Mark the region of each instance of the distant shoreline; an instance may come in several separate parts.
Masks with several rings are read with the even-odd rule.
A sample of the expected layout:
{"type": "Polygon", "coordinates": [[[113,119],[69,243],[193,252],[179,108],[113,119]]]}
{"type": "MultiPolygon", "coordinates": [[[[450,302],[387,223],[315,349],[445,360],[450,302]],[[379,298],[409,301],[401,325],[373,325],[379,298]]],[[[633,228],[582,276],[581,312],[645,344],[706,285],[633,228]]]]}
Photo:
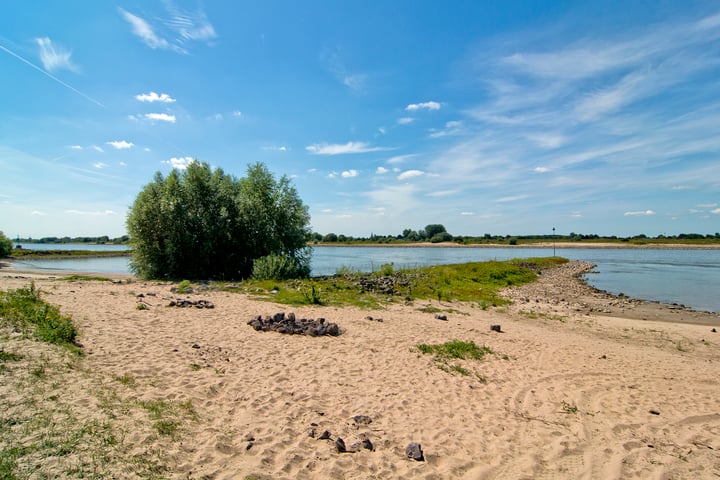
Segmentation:
{"type": "Polygon", "coordinates": [[[537,243],[516,245],[500,244],[460,244],[452,242],[433,243],[429,242],[417,242],[413,243],[360,243],[356,244],[350,243],[319,243],[310,246],[315,247],[359,247],[422,248],[428,247],[439,248],[500,248],[525,249],[529,248],[564,249],[655,249],[678,250],[720,250],[720,244],[704,244],[706,245],[694,244],[671,243],[665,244],[639,244],[605,243],[566,242],[554,244],[545,242],[537,243]]]}

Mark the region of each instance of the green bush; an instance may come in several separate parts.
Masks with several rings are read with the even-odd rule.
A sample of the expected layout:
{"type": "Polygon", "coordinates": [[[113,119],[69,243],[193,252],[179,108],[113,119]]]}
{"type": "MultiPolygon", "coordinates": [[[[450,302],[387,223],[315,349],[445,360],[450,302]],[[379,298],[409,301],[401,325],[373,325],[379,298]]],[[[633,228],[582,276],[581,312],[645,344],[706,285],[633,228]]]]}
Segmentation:
{"type": "Polygon", "coordinates": [[[452,241],[453,238],[452,235],[447,232],[442,232],[434,235],[430,238],[430,242],[432,243],[436,243],[447,242],[452,241]]]}
{"type": "Polygon", "coordinates": [[[296,259],[288,255],[271,254],[260,258],[255,261],[253,266],[252,277],[258,280],[283,280],[295,278],[305,278],[309,276],[310,272],[310,268],[308,262],[301,259],[296,259]]]}
{"type": "Polygon", "coordinates": [[[154,180],[139,193],[128,215],[127,224],[132,250],[131,269],[140,276],[147,278],[229,279],[250,277],[256,260],[272,254],[289,256],[309,265],[311,250],[306,243],[310,236],[308,208],[303,204],[289,179],[284,176],[277,181],[264,165],[260,163],[249,166],[245,178],[237,179],[218,169],[212,170],[208,164],[194,161],[184,171],[174,170],[166,177],[157,172],[154,180]]]}
{"type": "Polygon", "coordinates": [[[9,256],[12,252],[13,243],[8,237],[7,238],[1,230],[0,233],[0,258],[4,258],[9,256]]]}

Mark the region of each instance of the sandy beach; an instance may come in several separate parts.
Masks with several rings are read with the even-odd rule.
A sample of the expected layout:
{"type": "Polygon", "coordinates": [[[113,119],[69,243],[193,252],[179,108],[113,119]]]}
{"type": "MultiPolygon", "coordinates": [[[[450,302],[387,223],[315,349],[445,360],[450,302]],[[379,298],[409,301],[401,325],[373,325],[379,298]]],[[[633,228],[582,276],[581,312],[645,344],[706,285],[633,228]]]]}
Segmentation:
{"type": "MultiPolygon", "coordinates": [[[[115,282],[69,281],[34,273],[0,269],[0,289],[27,287],[32,279],[46,299],[76,321],[85,355],[74,369],[57,369],[57,384],[43,392],[43,398],[60,397],[77,418],[95,418],[123,433],[113,450],[135,459],[148,458],[164,478],[183,479],[705,479],[720,477],[720,390],[717,377],[720,357],[720,315],[604,295],[582,284],[575,276],[588,267],[579,261],[540,275],[538,282],[506,291],[513,305],[483,310],[472,304],[419,301],[409,304],[389,303],[385,309],[278,305],[242,294],[206,290],[183,296],[172,293],[173,284],[118,277],[115,282]],[[293,311],[298,317],[320,318],[339,324],[342,334],[336,337],[293,336],[255,330],[246,324],[253,316],[293,311]],[[467,375],[448,370],[417,348],[418,344],[439,344],[453,340],[472,341],[493,351],[482,359],[459,361],[467,375]],[[176,406],[177,433],[167,436],[154,427],[145,406],[153,402],[176,406]],[[213,309],[168,307],[170,301],[178,297],[209,300],[213,309]],[[421,444],[424,461],[408,459],[405,448],[412,442],[421,444]],[[447,321],[421,310],[429,305],[447,314],[447,321]],[[350,452],[337,452],[336,439],[342,438],[350,452]],[[501,325],[501,332],[490,330],[491,325],[501,325]],[[369,439],[373,449],[362,446],[369,439]]],[[[6,415],[20,415],[23,390],[13,385],[36,360],[49,355],[47,346],[2,331],[0,346],[7,352],[23,352],[24,360],[0,375],[0,399],[8,408],[6,415]]],[[[36,478],[62,471],[62,462],[80,462],[84,459],[68,455],[43,467],[36,478]]],[[[136,478],[119,463],[104,473],[114,478],[136,478]]]]}

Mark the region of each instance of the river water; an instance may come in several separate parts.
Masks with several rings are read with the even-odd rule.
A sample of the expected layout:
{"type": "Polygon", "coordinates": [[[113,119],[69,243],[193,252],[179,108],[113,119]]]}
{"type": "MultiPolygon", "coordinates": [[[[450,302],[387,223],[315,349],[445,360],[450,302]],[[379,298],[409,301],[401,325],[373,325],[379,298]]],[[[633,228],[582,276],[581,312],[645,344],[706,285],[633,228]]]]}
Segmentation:
{"type": "MultiPolygon", "coordinates": [[[[641,249],[619,248],[556,248],[555,254],[569,259],[589,261],[597,265],[594,272],[585,276],[590,285],[614,294],[622,293],[630,297],[653,301],[682,304],[698,310],[720,312],[720,249],[641,249]]],[[[426,247],[322,247],[315,247],[312,262],[312,273],[317,276],[334,274],[343,267],[366,272],[377,270],[384,264],[393,263],[395,269],[431,265],[550,256],[553,252],[553,248],[520,248],[516,247],[494,248],[426,247]]],[[[111,273],[129,273],[129,257],[101,257],[96,258],[46,259],[30,259],[13,261],[14,268],[24,269],[111,273]]],[[[123,250],[128,247],[111,245],[75,245],[27,244],[24,248],[49,249],[123,250]]]]}

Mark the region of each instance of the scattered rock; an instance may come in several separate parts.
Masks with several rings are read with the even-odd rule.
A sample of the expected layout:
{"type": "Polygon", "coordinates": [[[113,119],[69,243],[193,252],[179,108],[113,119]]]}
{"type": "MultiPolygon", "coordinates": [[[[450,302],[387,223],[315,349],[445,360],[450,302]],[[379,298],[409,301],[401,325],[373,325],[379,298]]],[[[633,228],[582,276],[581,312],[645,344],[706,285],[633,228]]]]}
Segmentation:
{"type": "Polygon", "coordinates": [[[648,411],[650,412],[648,413],[655,415],[660,415],[660,412],[658,410],[652,409],[648,411]]]}
{"type": "Polygon", "coordinates": [[[717,329],[716,328],[712,328],[711,332],[713,333],[717,333],[717,329]]]}
{"type": "Polygon", "coordinates": [[[372,421],[372,420],[369,416],[365,415],[357,415],[352,417],[352,419],[356,424],[361,425],[368,425],[373,422],[372,421]]]}
{"type": "Polygon", "coordinates": [[[408,445],[405,450],[407,458],[409,458],[418,461],[423,461],[425,460],[423,452],[419,443],[412,442],[408,445]]]}
{"type": "Polygon", "coordinates": [[[311,428],[308,433],[308,436],[311,438],[315,438],[316,434],[316,430],[313,428],[311,428]]]}
{"type": "Polygon", "coordinates": [[[343,453],[347,452],[346,446],[344,440],[340,437],[338,437],[335,441],[335,446],[337,450],[339,453],[343,453]]]}
{"type": "Polygon", "coordinates": [[[498,324],[494,324],[490,326],[490,330],[493,331],[500,333],[503,333],[501,327],[502,326],[498,324]]]}
{"type": "Polygon", "coordinates": [[[448,320],[446,315],[444,314],[436,313],[434,316],[435,319],[444,320],[442,321],[446,321],[448,320]]]}
{"type": "Polygon", "coordinates": [[[328,430],[324,430],[318,439],[321,440],[331,439],[331,434],[328,430]]]}
{"type": "Polygon", "coordinates": [[[371,316],[366,316],[365,319],[370,321],[383,322],[383,319],[381,318],[375,318],[371,316]]]}
{"type": "Polygon", "coordinates": [[[193,307],[201,309],[204,308],[210,309],[214,308],[214,304],[208,300],[201,299],[199,300],[182,299],[178,298],[178,299],[170,301],[168,305],[170,307],[188,308],[193,307]]]}
{"type": "Polygon", "coordinates": [[[602,359],[607,359],[607,357],[604,353],[601,357],[598,358],[602,359]]]}
{"type": "Polygon", "coordinates": [[[195,343],[191,346],[191,348],[195,349],[199,349],[202,347],[199,344],[195,343]]]}
{"type": "Polygon", "coordinates": [[[293,312],[290,313],[286,316],[284,312],[279,312],[272,316],[263,317],[258,315],[246,323],[251,326],[257,331],[275,331],[279,333],[303,335],[316,336],[337,336],[341,333],[339,327],[336,323],[326,322],[324,318],[319,318],[316,320],[302,318],[298,320],[293,312]]]}
{"type": "Polygon", "coordinates": [[[373,451],[375,450],[374,446],[370,440],[368,439],[363,439],[361,443],[362,448],[364,448],[368,450],[373,451]]]}
{"type": "Polygon", "coordinates": [[[251,442],[248,442],[246,446],[246,450],[250,450],[254,445],[254,442],[250,441],[251,442]]]}

